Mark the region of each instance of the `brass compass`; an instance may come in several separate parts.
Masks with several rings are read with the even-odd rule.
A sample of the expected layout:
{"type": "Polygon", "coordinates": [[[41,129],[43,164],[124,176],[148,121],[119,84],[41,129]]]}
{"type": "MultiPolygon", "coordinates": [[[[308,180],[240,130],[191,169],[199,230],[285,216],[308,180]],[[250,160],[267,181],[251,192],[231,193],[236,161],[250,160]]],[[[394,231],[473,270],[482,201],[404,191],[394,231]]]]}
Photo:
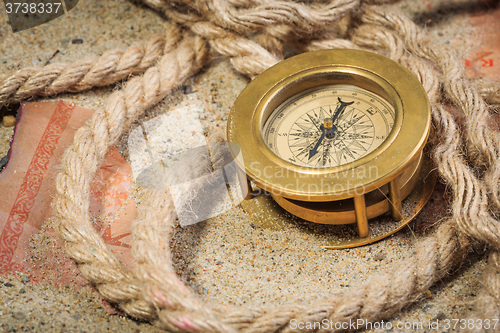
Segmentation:
{"type": "MultiPolygon", "coordinates": [[[[427,185],[418,183],[425,182],[430,169],[427,165],[424,149],[430,130],[430,117],[429,104],[424,90],[417,79],[405,68],[383,56],[360,50],[323,50],[303,54],[290,58],[272,67],[254,79],[237,98],[228,118],[228,141],[235,144],[232,152],[235,157],[241,152],[244,161],[240,165],[249,181],[269,193],[274,202],[293,215],[308,221],[325,224],[347,224],[356,223],[358,234],[354,239],[340,242],[337,247],[357,246],[378,240],[398,230],[416,215],[414,206],[406,215],[402,202],[417,186],[417,212],[428,199],[434,183],[427,179],[427,185]],[[389,211],[393,220],[397,222],[394,228],[382,235],[370,235],[368,220],[381,215],[389,211]]],[[[251,194],[244,206],[247,211],[253,200],[251,194]]],[[[272,200],[267,197],[260,200],[272,200]]]]}

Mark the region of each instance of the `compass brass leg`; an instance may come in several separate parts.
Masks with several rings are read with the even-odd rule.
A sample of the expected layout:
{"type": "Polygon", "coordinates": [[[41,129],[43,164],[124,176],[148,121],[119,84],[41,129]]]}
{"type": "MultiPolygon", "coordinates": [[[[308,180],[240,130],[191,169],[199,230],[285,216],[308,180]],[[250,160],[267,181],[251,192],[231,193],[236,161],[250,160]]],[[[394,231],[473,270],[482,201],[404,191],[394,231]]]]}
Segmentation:
{"type": "Polygon", "coordinates": [[[389,205],[392,216],[394,220],[399,221],[403,218],[402,213],[402,207],[400,191],[399,182],[399,178],[397,177],[389,183],[389,205]]]}
{"type": "Polygon", "coordinates": [[[367,237],[368,235],[368,222],[366,210],[365,197],[364,195],[355,195],[354,198],[354,203],[356,219],[357,223],[358,231],[360,237],[367,237]]]}

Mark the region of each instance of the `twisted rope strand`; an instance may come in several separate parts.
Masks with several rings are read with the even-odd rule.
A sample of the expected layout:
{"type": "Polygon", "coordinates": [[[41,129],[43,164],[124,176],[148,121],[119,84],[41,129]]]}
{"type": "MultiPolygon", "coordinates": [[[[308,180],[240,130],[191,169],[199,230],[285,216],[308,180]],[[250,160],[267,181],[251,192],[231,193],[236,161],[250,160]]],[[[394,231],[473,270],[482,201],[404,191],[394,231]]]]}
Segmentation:
{"type": "MultiPolygon", "coordinates": [[[[440,70],[443,76],[442,81],[448,97],[458,106],[466,116],[466,122],[467,132],[465,136],[468,142],[468,152],[471,162],[480,168],[488,168],[485,177],[489,182],[490,197],[496,208],[500,209],[500,157],[500,131],[491,130],[490,124],[491,120],[490,109],[481,96],[473,83],[465,77],[463,65],[458,61],[457,57],[445,48],[439,47],[429,42],[428,38],[419,33],[419,28],[409,19],[391,12],[386,12],[376,8],[370,8],[363,17],[363,21],[369,23],[377,23],[386,26],[400,34],[406,42],[406,48],[435,64],[440,70]]],[[[500,249],[500,242],[493,245],[500,249]]]]}
{"type": "MultiPolygon", "coordinates": [[[[198,298],[182,282],[176,275],[172,262],[170,247],[170,240],[173,234],[174,224],[177,218],[173,202],[168,192],[156,191],[147,191],[141,200],[143,204],[139,207],[139,219],[134,222],[132,230],[134,241],[132,248],[133,257],[137,258],[136,275],[144,284],[143,294],[147,301],[151,302],[156,309],[159,318],[157,325],[172,332],[233,332],[232,328],[217,320],[212,310],[204,306],[198,298]]],[[[198,179],[208,173],[212,172],[208,155],[198,154],[193,159],[191,168],[179,170],[180,174],[175,170],[169,170],[168,177],[168,183],[182,183],[186,179],[198,179]]],[[[214,162],[214,167],[220,169],[227,163],[227,157],[222,155],[222,150],[218,149],[213,156],[214,162]]],[[[182,194],[187,201],[196,196],[196,192],[203,189],[205,183],[196,183],[195,189],[182,194]]],[[[210,141],[212,149],[219,146],[213,144],[213,139],[219,141],[224,138],[220,134],[212,136],[210,141]]]]}
{"type": "MultiPolygon", "coordinates": [[[[228,323],[236,323],[242,332],[248,333],[295,332],[304,332],[298,328],[294,329],[290,326],[290,322],[293,318],[298,322],[320,322],[326,319],[335,323],[354,321],[361,318],[374,321],[384,319],[398,311],[410,301],[414,301],[434,283],[441,278],[462,260],[469,247],[467,241],[456,233],[452,222],[447,222],[440,226],[437,232],[427,238],[417,246],[416,254],[394,270],[398,274],[378,276],[371,281],[339,297],[323,300],[309,306],[287,305],[271,310],[260,310],[252,309],[251,318],[242,314],[241,310],[234,311],[222,320],[228,323]]],[[[324,332],[316,328],[308,332],[324,332]]],[[[331,332],[336,330],[326,330],[331,332]]]]}
{"type": "Polygon", "coordinates": [[[105,298],[118,304],[128,314],[138,318],[154,318],[155,314],[151,304],[143,299],[141,292],[143,287],[133,274],[125,269],[124,265],[113,255],[102,239],[93,228],[88,217],[88,197],[90,181],[109,147],[114,144],[135,119],[147,109],[165,97],[173,88],[179,86],[187,78],[199,70],[205,62],[207,51],[205,44],[201,39],[188,36],[181,40],[179,30],[173,27],[170,31],[170,37],[166,42],[164,55],[156,66],[150,68],[140,77],[135,77],[127,82],[123,90],[114,92],[110,97],[106,108],[96,111],[88,125],[77,130],[73,145],[68,148],[62,158],[62,166],[56,177],[57,194],[54,200],[54,213],[59,221],[59,232],[65,243],[68,254],[78,263],[83,275],[92,282],[105,298]]]}
{"type": "Polygon", "coordinates": [[[337,22],[345,15],[355,10],[359,7],[360,0],[342,0],[305,4],[301,2],[279,0],[261,1],[250,1],[252,6],[241,6],[242,2],[219,1],[221,0],[207,1],[202,0],[188,1],[142,0],[149,6],[164,13],[167,17],[180,24],[189,26],[197,22],[209,20],[212,24],[234,33],[247,35],[270,26],[284,24],[290,26],[296,34],[303,34],[307,35],[314,31],[337,22]]]}
{"type": "MultiPolygon", "coordinates": [[[[154,64],[164,52],[165,44],[165,35],[156,36],[147,42],[134,45],[124,51],[119,49],[107,51],[99,57],[82,60],[72,64],[53,64],[40,68],[24,68],[9,76],[0,79],[0,106],[20,101],[32,96],[49,96],[65,92],[76,92],[88,90],[94,87],[103,87],[119,81],[131,75],[136,75],[143,72],[154,64]]],[[[167,31],[167,37],[171,31],[167,31]]]]}

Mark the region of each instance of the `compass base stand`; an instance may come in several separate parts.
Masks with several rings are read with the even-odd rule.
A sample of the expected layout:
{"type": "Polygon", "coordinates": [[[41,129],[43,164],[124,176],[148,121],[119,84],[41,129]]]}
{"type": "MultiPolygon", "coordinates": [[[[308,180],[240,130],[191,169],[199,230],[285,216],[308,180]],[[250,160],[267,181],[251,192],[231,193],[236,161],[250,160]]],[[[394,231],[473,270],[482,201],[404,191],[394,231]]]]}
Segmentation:
{"type": "MultiPolygon", "coordinates": [[[[394,208],[385,201],[385,209],[387,213],[371,219],[369,212],[365,223],[358,223],[356,228],[357,215],[363,214],[363,209],[358,211],[353,208],[359,206],[368,207],[374,204],[369,202],[374,199],[367,196],[366,203],[363,205],[364,195],[350,201],[352,205],[343,209],[337,207],[326,213],[324,208],[328,203],[320,203],[300,202],[278,197],[274,198],[266,192],[249,200],[245,200],[241,204],[246,213],[250,216],[255,224],[263,228],[273,230],[282,230],[288,228],[298,228],[310,237],[316,237],[324,240],[325,248],[338,249],[361,246],[378,241],[398,231],[408,224],[422,209],[429,199],[435,186],[437,177],[429,157],[424,157],[416,161],[399,179],[401,185],[401,197],[406,197],[401,203],[400,215],[401,219],[397,221],[398,215],[394,216],[394,208]],[[309,219],[314,213],[317,218],[324,220],[320,224],[307,221],[281,208],[284,204],[291,203],[295,210],[302,213],[307,212],[309,219]],[[319,209],[314,211],[314,206],[319,204],[319,209]],[[410,187],[410,193],[406,194],[407,187],[410,187]]],[[[390,200],[392,196],[387,185],[384,193],[390,200]]]]}

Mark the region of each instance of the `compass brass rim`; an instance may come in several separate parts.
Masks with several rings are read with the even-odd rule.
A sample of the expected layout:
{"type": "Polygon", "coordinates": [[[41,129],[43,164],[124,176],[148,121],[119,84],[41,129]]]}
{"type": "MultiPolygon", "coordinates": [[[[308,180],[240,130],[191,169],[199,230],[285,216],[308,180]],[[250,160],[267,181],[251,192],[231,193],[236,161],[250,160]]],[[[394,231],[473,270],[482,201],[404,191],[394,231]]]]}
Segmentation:
{"type": "MultiPolygon", "coordinates": [[[[429,105],[426,94],[416,77],[403,67],[389,59],[371,52],[355,50],[323,50],[303,54],[290,58],[272,67],[254,79],[237,98],[228,118],[228,140],[238,146],[242,153],[245,173],[260,187],[274,195],[304,201],[330,201],[350,198],[354,195],[371,191],[385,184],[393,179],[418,158],[428,137],[430,128],[430,116],[429,105]],[[335,84],[347,84],[364,88],[384,98],[394,107],[396,113],[394,126],[388,138],[372,152],[353,162],[330,168],[311,168],[295,165],[280,158],[268,148],[262,137],[262,127],[270,113],[281,103],[301,90],[335,84]]],[[[240,153],[234,151],[233,155],[240,153]]]]}

